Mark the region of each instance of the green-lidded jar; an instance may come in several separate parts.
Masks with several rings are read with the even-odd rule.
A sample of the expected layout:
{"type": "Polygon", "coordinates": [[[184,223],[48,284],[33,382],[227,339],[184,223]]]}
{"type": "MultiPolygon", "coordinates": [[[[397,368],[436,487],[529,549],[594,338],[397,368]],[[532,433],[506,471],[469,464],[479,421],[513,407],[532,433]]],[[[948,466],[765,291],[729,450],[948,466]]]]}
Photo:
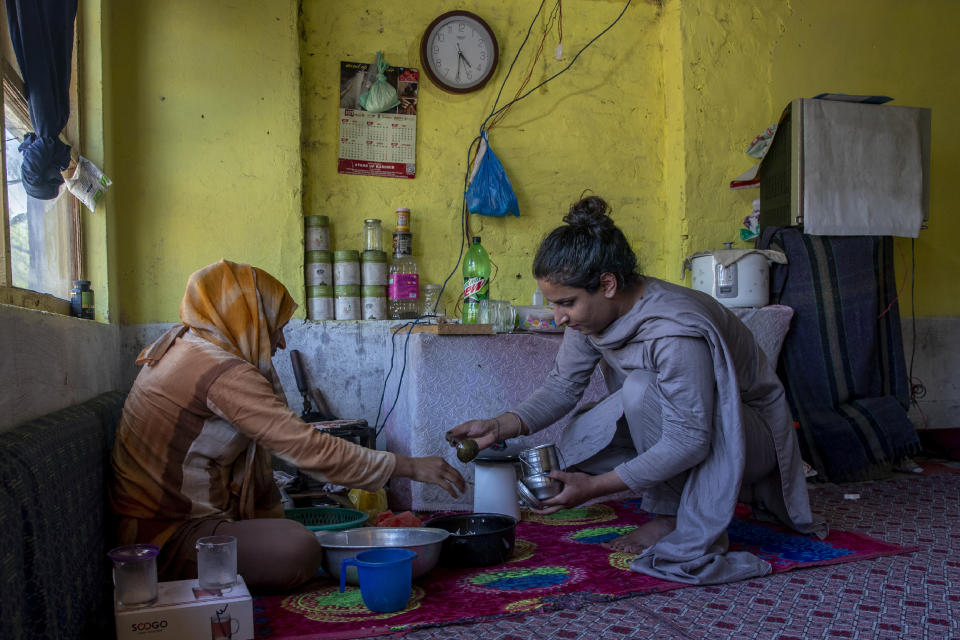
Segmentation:
{"type": "Polygon", "coordinates": [[[356,320],[360,319],[361,307],[361,289],[360,285],[334,285],[335,316],[337,320],[356,320]]]}
{"type": "Polygon", "coordinates": [[[361,285],[359,254],[358,250],[338,250],[334,252],[333,260],[334,278],[334,285],[361,285]]]}
{"type": "Polygon", "coordinates": [[[327,285],[315,285],[306,287],[308,318],[312,321],[316,321],[331,320],[335,319],[334,294],[334,287],[327,285]]]}
{"type": "Polygon", "coordinates": [[[361,285],[382,286],[388,285],[387,253],[384,251],[377,251],[372,250],[361,253],[361,285]]]}
{"type": "Polygon", "coordinates": [[[363,285],[361,288],[362,319],[367,320],[380,320],[387,319],[387,287],[384,285],[363,285]]]}
{"type": "Polygon", "coordinates": [[[325,250],[316,250],[305,252],[305,284],[308,286],[315,286],[319,285],[330,286],[334,285],[334,277],[332,263],[332,252],[325,250]]]}
{"type": "Polygon", "coordinates": [[[329,218],[325,215],[309,215],[304,217],[304,226],[305,248],[308,251],[322,250],[323,251],[329,251],[330,247],[329,224],[329,218]]]}

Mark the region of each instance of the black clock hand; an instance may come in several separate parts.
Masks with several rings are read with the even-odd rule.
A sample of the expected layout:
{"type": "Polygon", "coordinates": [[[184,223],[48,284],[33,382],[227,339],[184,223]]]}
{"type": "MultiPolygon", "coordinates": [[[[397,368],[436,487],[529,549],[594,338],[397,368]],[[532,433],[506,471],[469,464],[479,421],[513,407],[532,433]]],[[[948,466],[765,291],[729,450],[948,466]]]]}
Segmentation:
{"type": "Polygon", "coordinates": [[[472,66],[469,62],[465,57],[460,47],[459,43],[457,43],[458,54],[459,58],[463,60],[463,62],[467,64],[467,66],[472,68],[472,66]]]}

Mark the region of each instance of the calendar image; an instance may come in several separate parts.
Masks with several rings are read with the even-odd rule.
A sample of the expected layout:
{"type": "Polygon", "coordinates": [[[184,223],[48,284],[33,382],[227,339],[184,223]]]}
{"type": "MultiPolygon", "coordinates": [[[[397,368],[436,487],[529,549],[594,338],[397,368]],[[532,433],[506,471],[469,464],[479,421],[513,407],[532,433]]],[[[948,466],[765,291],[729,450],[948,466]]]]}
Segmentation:
{"type": "Polygon", "coordinates": [[[418,82],[418,69],[399,67],[388,67],[384,75],[390,86],[396,88],[398,104],[384,112],[374,113],[364,110],[360,99],[377,78],[369,73],[370,63],[341,62],[340,79],[338,173],[403,178],[415,178],[416,122],[418,82]]]}

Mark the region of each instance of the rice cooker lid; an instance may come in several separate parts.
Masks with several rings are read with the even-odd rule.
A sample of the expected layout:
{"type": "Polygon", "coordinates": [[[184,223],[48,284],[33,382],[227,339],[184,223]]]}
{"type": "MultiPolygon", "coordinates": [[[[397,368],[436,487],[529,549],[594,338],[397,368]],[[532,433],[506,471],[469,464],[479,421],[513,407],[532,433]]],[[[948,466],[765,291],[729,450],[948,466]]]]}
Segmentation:
{"type": "Polygon", "coordinates": [[[694,261],[699,259],[708,258],[715,264],[727,267],[751,255],[761,255],[769,261],[784,264],[788,263],[786,256],[782,251],[755,249],[727,249],[709,250],[701,251],[688,255],[684,260],[682,269],[681,278],[685,275],[685,271],[691,268],[694,261]]]}

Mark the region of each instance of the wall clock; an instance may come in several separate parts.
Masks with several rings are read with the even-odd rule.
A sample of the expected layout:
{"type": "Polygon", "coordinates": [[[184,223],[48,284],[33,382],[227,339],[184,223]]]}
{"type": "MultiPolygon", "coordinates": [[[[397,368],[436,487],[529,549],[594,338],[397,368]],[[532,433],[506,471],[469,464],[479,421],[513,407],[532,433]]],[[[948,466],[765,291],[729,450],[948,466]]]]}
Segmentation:
{"type": "Polygon", "coordinates": [[[444,90],[453,93],[467,93],[482,88],[495,72],[498,61],[498,43],[493,32],[483,19],[469,11],[455,10],[443,14],[432,21],[425,31],[421,41],[421,62],[424,70],[433,83],[444,90]]]}

